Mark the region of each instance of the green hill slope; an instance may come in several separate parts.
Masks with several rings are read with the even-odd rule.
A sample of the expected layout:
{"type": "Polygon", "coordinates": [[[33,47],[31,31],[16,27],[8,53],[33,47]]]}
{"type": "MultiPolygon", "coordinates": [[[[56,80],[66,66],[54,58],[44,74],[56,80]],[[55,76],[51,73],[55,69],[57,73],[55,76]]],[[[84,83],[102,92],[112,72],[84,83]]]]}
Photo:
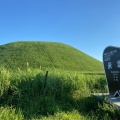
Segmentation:
{"type": "Polygon", "coordinates": [[[0,46],[0,65],[4,66],[11,69],[18,69],[16,68],[25,69],[27,65],[28,62],[31,68],[40,68],[41,66],[41,69],[50,68],[52,69],[55,68],[67,70],[71,70],[88,71],[102,71],[103,69],[102,64],[101,62],[86,54],[72,47],[61,43],[51,42],[29,42],[25,41],[27,42],[16,42],[7,44],[0,46]]]}

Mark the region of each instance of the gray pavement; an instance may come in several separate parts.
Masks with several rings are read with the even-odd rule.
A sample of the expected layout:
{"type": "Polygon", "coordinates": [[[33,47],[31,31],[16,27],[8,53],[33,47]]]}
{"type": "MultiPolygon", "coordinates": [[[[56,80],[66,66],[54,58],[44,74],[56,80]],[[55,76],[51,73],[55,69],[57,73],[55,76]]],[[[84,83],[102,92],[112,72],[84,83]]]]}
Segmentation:
{"type": "Polygon", "coordinates": [[[114,97],[113,95],[109,95],[109,93],[93,93],[92,95],[96,96],[100,98],[104,98],[103,97],[107,99],[108,101],[109,102],[114,105],[120,108],[120,97],[114,97]]]}

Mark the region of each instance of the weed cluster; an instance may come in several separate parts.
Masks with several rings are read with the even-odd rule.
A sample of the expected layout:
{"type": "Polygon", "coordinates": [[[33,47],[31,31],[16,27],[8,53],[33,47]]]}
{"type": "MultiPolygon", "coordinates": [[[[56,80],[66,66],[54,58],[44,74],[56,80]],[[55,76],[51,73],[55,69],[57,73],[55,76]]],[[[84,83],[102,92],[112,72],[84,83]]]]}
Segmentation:
{"type": "Polygon", "coordinates": [[[0,119],[4,119],[6,118],[11,120],[18,119],[20,120],[25,119],[40,119],[44,120],[49,119],[49,120],[56,119],[54,120],[61,119],[69,120],[86,119],[111,119],[120,117],[119,110],[116,108],[110,105],[103,100],[93,96],[90,96],[91,93],[96,92],[105,92],[107,91],[106,87],[105,78],[103,75],[87,75],[75,73],[63,72],[56,72],[58,71],[49,72],[48,75],[46,82],[46,88],[45,85],[45,71],[44,71],[37,69],[32,70],[30,69],[26,71],[21,71],[15,72],[9,71],[4,68],[0,68],[0,110],[1,114],[0,115],[0,119]]]}

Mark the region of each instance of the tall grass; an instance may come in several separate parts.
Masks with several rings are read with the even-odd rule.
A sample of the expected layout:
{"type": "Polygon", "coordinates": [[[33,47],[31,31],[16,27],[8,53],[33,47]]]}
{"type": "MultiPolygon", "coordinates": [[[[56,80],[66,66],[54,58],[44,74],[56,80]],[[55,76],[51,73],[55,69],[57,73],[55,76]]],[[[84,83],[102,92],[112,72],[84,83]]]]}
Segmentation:
{"type": "Polygon", "coordinates": [[[118,111],[120,111],[118,109],[108,105],[104,100],[94,97],[91,96],[91,93],[96,92],[107,92],[105,80],[105,77],[102,75],[88,75],[83,74],[60,71],[49,71],[47,81],[45,86],[45,77],[46,71],[44,71],[37,69],[27,69],[26,71],[22,71],[20,70],[16,72],[8,71],[4,68],[0,68],[0,75],[1,73],[0,84],[1,87],[0,92],[0,111],[2,111],[0,115],[0,119],[2,119],[6,117],[6,119],[44,119],[42,120],[49,119],[66,119],[70,120],[79,118],[80,119],[101,119],[102,117],[111,119],[115,117],[115,115],[120,116],[118,111]]]}
{"type": "Polygon", "coordinates": [[[17,110],[11,107],[0,107],[0,120],[24,120],[24,117],[21,110],[19,109],[17,110]]]}

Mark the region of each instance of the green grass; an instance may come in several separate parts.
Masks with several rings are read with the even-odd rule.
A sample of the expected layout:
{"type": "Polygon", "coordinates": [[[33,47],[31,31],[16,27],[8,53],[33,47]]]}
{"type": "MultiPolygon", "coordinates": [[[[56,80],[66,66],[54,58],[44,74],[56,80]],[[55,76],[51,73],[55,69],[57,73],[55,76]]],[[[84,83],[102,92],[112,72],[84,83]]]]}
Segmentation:
{"type": "Polygon", "coordinates": [[[37,119],[44,120],[114,120],[112,119],[118,120],[120,117],[120,110],[116,107],[108,103],[106,99],[101,99],[90,94],[93,93],[101,93],[108,92],[106,84],[105,76],[103,70],[102,63],[88,55],[70,46],[61,43],[47,42],[16,42],[0,46],[0,64],[5,67],[0,67],[0,120],[39,120],[37,119]],[[48,75],[47,79],[45,79],[47,69],[48,71],[48,75]]]}
{"type": "Polygon", "coordinates": [[[99,120],[103,119],[108,120],[117,119],[120,117],[120,113],[119,109],[107,103],[108,102],[104,99],[100,99],[91,95],[91,93],[96,92],[107,92],[105,77],[106,76],[98,74],[93,75],[87,74],[82,74],[77,72],[61,71],[49,71],[47,81],[45,86],[45,77],[46,71],[43,71],[39,69],[31,69],[29,68],[25,71],[19,71],[13,72],[8,70],[1,66],[0,71],[0,89],[0,120],[12,120],[16,119],[17,120],[30,119],[34,120],[38,119],[45,120],[75,120],[79,119],[84,120],[99,120]]]}
{"type": "Polygon", "coordinates": [[[25,69],[28,64],[32,68],[36,68],[44,70],[50,69],[52,70],[56,69],[76,71],[103,71],[103,67],[102,62],[101,62],[86,54],[81,51],[77,50],[77,49],[65,44],[53,42],[13,42],[15,43],[11,43],[0,46],[0,65],[12,70],[23,69],[21,70],[25,69]]]}

